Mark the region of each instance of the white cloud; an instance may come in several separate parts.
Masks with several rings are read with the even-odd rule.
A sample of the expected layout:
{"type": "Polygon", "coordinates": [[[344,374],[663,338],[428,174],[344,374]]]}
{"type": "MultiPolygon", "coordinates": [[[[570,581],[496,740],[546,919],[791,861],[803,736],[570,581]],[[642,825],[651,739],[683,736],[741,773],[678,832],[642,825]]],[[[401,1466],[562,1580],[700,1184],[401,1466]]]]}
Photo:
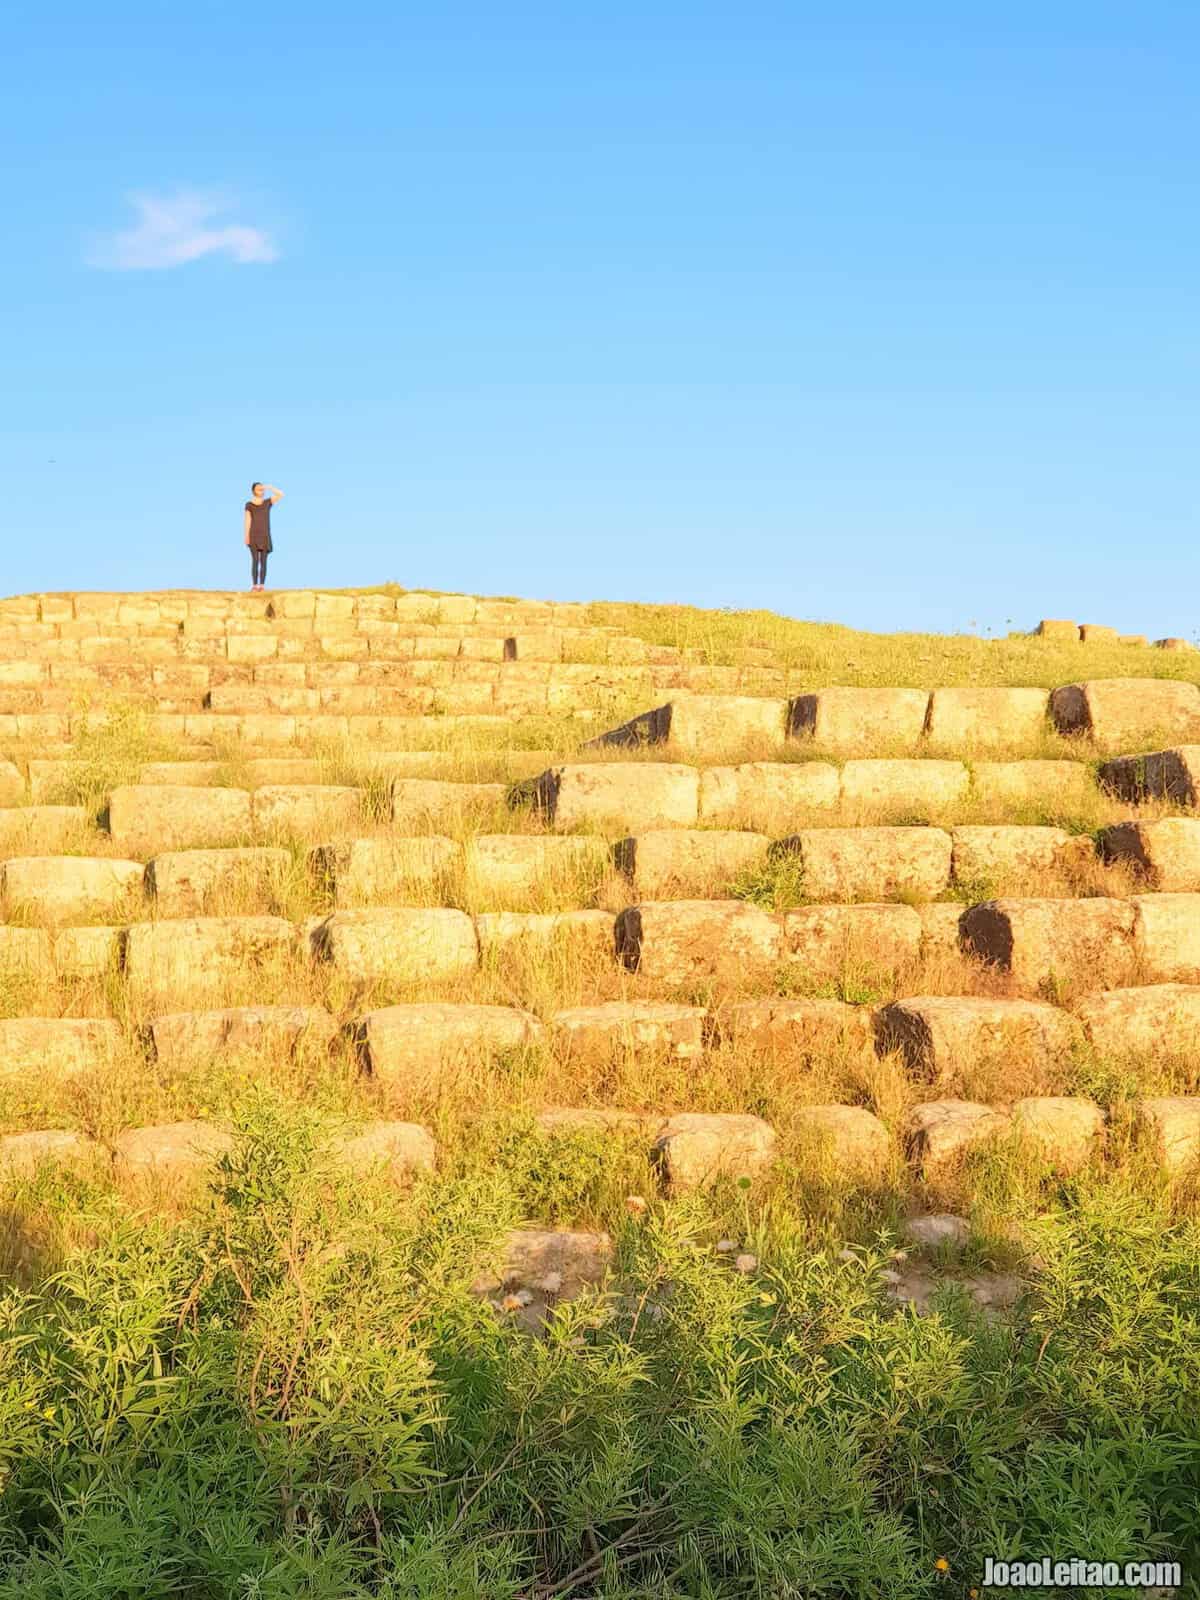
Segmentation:
{"type": "Polygon", "coordinates": [[[221,219],[229,212],[229,203],[218,195],[181,188],[168,195],[133,194],[128,197],[138,216],[134,225],[98,241],[87,257],[91,265],[117,271],[162,269],[183,265],[209,255],[223,254],[239,264],[268,263],[277,259],[279,251],[268,233],[261,228],[221,219]]]}

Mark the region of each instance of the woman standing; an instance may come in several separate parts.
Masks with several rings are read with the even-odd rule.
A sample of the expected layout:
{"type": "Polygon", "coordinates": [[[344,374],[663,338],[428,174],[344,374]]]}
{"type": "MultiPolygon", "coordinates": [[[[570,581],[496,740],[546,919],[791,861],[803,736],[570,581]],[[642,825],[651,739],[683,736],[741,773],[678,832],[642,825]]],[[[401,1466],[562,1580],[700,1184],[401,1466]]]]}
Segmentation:
{"type": "Polygon", "coordinates": [[[255,481],[252,485],[252,498],[245,503],[244,526],[244,542],[251,552],[252,578],[252,593],[264,590],[268,555],[273,549],[270,526],[271,507],[283,498],[283,491],[274,486],[255,481]]]}

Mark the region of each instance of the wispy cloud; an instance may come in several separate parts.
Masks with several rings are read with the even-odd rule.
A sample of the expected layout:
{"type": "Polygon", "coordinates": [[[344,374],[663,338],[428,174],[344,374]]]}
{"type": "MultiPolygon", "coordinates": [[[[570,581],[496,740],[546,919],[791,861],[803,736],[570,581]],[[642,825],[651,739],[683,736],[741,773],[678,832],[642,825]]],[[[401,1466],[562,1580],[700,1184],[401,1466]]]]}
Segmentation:
{"type": "Polygon", "coordinates": [[[240,264],[268,263],[277,259],[279,252],[272,238],[264,229],[229,220],[231,206],[227,197],[190,189],[179,189],[165,195],[133,194],[128,197],[137,217],[132,226],[96,240],[86,256],[90,265],[116,271],[165,269],[180,266],[211,255],[223,255],[240,264]]]}

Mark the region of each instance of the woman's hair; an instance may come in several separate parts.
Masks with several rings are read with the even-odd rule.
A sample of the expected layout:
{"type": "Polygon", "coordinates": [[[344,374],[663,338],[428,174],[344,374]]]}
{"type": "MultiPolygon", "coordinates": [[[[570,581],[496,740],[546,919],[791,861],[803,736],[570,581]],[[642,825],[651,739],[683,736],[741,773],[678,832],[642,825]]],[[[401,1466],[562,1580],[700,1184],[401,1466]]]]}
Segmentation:
{"type": "Polygon", "coordinates": [[[251,489],[252,494],[256,490],[262,487],[262,480],[256,480],[252,482],[251,489]]]}

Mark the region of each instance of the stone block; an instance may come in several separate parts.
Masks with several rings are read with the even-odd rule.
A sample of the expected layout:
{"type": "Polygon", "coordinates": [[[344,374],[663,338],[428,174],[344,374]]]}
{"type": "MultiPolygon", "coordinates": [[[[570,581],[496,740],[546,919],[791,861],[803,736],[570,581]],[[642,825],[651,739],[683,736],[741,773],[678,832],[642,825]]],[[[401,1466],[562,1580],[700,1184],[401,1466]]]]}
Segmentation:
{"type": "Polygon", "coordinates": [[[1079,638],[1082,643],[1114,645],[1120,642],[1117,628],[1108,625],[1082,624],[1079,629],[1079,638]]]}
{"type": "Polygon", "coordinates": [[[269,905],[283,890],[291,865],[291,854],[283,848],[236,847],[227,849],[166,851],[153,857],[145,868],[146,883],[160,916],[173,918],[203,915],[219,899],[263,905],[269,905]]]}
{"type": "Polygon", "coordinates": [[[1135,896],[1129,903],[1134,916],[1133,945],[1141,981],[1150,983],[1171,982],[1200,982],[1200,894],[1179,892],[1135,896]]]}
{"type": "Polygon", "coordinates": [[[959,885],[997,884],[1024,879],[1042,881],[1063,869],[1070,840],[1065,830],[1049,826],[984,825],[951,827],[953,881],[959,885]]]}
{"type": "Polygon", "coordinates": [[[503,905],[507,901],[532,901],[540,894],[579,886],[585,895],[590,885],[602,877],[608,856],[603,840],[591,837],[496,834],[476,836],[467,843],[465,855],[467,879],[472,899],[477,904],[503,905]]]}
{"type": "Polygon", "coordinates": [[[776,835],[807,816],[810,811],[836,808],[841,798],[841,780],[838,768],[824,761],[798,762],[755,762],[732,766],[711,766],[699,771],[699,817],[707,822],[737,823],[776,835]]]}
{"type": "Polygon", "coordinates": [[[1134,909],[1130,903],[1108,898],[1070,899],[992,899],[966,909],[959,928],[963,951],[1012,975],[1019,986],[1033,988],[1050,981],[1073,977],[1099,988],[1120,982],[1129,969],[1133,949],[1134,909]]]}
{"type": "Polygon", "coordinates": [[[810,737],[819,745],[834,750],[860,750],[875,747],[915,747],[923,735],[929,700],[928,691],[900,688],[849,688],[835,687],[800,696],[789,703],[789,727],[793,737],[810,737]]]}
{"type": "Polygon", "coordinates": [[[719,750],[746,743],[779,744],[784,740],[787,728],[787,703],[781,699],[685,693],[590,742],[593,746],[628,746],[667,743],[689,753],[719,750]]]}
{"type": "Polygon", "coordinates": [[[122,1035],[117,1023],[107,1020],[60,1018],[20,1017],[0,1021],[0,1076],[6,1079],[25,1079],[32,1085],[68,1078],[82,1072],[106,1067],[116,1058],[122,1047],[122,1035]]]}
{"type": "Polygon", "coordinates": [[[951,836],[941,829],[921,827],[808,828],[777,842],[770,851],[773,861],[793,856],[799,860],[805,896],[813,900],[827,901],[882,900],[908,895],[933,899],[949,887],[951,862],[951,836]]]}
{"type": "Polygon", "coordinates": [[[982,750],[1038,742],[1047,731],[1048,695],[1044,689],[980,687],[976,688],[937,688],[931,694],[925,735],[932,743],[960,750],[982,750]]]}
{"type": "Polygon", "coordinates": [[[919,958],[922,940],[922,922],[913,907],[903,904],[865,903],[857,905],[807,906],[788,912],[784,917],[784,946],[786,958],[813,974],[833,975],[847,965],[860,963],[893,971],[919,958]]]}
{"type": "Polygon", "coordinates": [[[995,1139],[1006,1137],[1011,1129],[1011,1119],[1007,1112],[982,1104],[956,1099],[944,1099],[917,1105],[912,1109],[907,1130],[908,1145],[913,1160],[927,1172],[959,1159],[970,1150],[995,1139]]]}
{"type": "Polygon", "coordinates": [[[687,1059],[699,1056],[703,1052],[706,1014],[702,1007],[654,1002],[616,1001],[561,1011],[551,1018],[549,1028],[551,1040],[562,1053],[576,1060],[599,1063],[619,1054],[657,1055],[687,1059]]]}
{"type": "Polygon", "coordinates": [[[1085,997],[1074,1008],[1090,1044],[1103,1056],[1121,1059],[1163,1055],[1192,1056],[1200,1033],[1200,984],[1161,983],[1114,989],[1085,997]]]}
{"type": "Polygon", "coordinates": [[[1200,795],[1200,743],[1116,758],[1101,764],[1098,774],[1100,786],[1106,791],[1132,804],[1140,804],[1147,800],[1166,800],[1182,806],[1195,806],[1200,795]]]}
{"type": "Polygon", "coordinates": [[[399,902],[436,891],[444,879],[458,870],[464,858],[461,844],[442,835],[404,837],[391,836],[360,839],[319,846],[309,853],[310,869],[333,895],[338,906],[375,905],[399,902]]]}
{"type": "Polygon", "coordinates": [[[54,1129],[11,1134],[0,1137],[0,1179],[26,1179],[34,1175],[41,1166],[81,1165],[97,1160],[100,1155],[99,1147],[91,1140],[74,1130],[54,1129]]]}
{"type": "Polygon", "coordinates": [[[1090,1160],[1103,1138],[1105,1123],[1104,1115],[1096,1103],[1086,1098],[1059,1096],[1039,1096],[1016,1099],[1011,1108],[1012,1130],[1036,1146],[1044,1159],[1059,1170],[1071,1171],[1090,1160]]]}
{"type": "Polygon", "coordinates": [[[314,953],[330,962],[340,975],[359,982],[391,981],[397,983],[434,981],[457,976],[474,969],[478,963],[478,944],[472,919],[459,910],[440,908],[381,908],[337,911],[320,923],[313,935],[314,953]]]}
{"type": "Polygon", "coordinates": [[[377,1121],[366,1124],[359,1132],[339,1137],[330,1148],[335,1164],[356,1174],[383,1173],[390,1177],[407,1177],[417,1173],[432,1172],[436,1164],[436,1143],[429,1131],[421,1125],[402,1121],[377,1121]]]}
{"type": "Polygon", "coordinates": [[[1084,808],[1095,798],[1096,788],[1091,768],[1083,762],[1064,760],[1028,760],[1012,762],[982,762],[974,764],[972,796],[979,811],[1000,821],[1014,821],[1014,813],[1053,817],[1084,808]]]}
{"type": "Polygon", "coordinates": [[[654,1153],[671,1188],[677,1191],[702,1187],[722,1178],[754,1177],[765,1171],[775,1159],[777,1141],[774,1130],[758,1117],[746,1115],[683,1113],[670,1118],[660,1132],[654,1147],[654,1153]]]}
{"type": "Polygon", "coordinates": [[[144,869],[141,863],[103,857],[37,856],[9,858],[0,864],[0,882],[7,916],[24,912],[50,922],[130,911],[141,897],[144,869]]]}
{"type": "Polygon", "coordinates": [[[186,1177],[211,1169],[221,1157],[233,1148],[233,1137],[225,1130],[200,1119],[126,1130],[114,1140],[114,1164],[118,1172],[129,1176],[186,1177]]]}
{"type": "Polygon", "coordinates": [[[454,827],[468,817],[498,809],[503,805],[506,793],[505,785],[494,783],[459,783],[447,781],[400,778],[393,781],[391,792],[393,819],[398,826],[429,828],[454,827]]]}
{"type": "Polygon", "coordinates": [[[713,829],[695,830],[681,829],[650,830],[618,841],[612,850],[616,869],[628,878],[636,897],[646,899],[667,899],[678,896],[721,895],[746,871],[765,862],[770,841],[764,834],[713,829]]]}
{"type": "Polygon", "coordinates": [[[472,1060],[488,1059],[532,1046],[542,1037],[541,1025],[530,1013],[506,1007],[486,1005],[422,1003],[379,1008],[358,1018],[351,1028],[364,1068],[378,1081],[409,1094],[435,1092],[443,1075],[472,1060]]]}
{"type": "Polygon", "coordinates": [[[1138,1122],[1142,1138],[1172,1177],[1178,1177],[1194,1167],[1200,1155],[1200,1097],[1162,1096],[1143,1099],[1137,1105],[1138,1122]]]}
{"type": "Polygon", "coordinates": [[[713,978],[739,980],[772,974],[783,952],[780,920],[759,908],[736,901],[689,900],[645,903],[627,908],[618,915],[614,931],[617,956],[625,967],[648,978],[678,985],[713,978]]]}
{"type": "Polygon", "coordinates": [[[1178,743],[1200,738],[1200,686],[1179,680],[1130,678],[1085,681],[1051,691],[1051,715],[1061,734],[1089,736],[1099,746],[1112,751],[1153,742],[1156,735],[1178,743]]]}
{"type": "Polygon", "coordinates": [[[859,759],[846,761],[842,769],[842,804],[848,811],[867,815],[928,817],[951,808],[966,796],[969,785],[969,771],[962,762],[926,759],[859,759]]]}
{"type": "Polygon", "coordinates": [[[570,957],[611,962],[615,952],[614,937],[615,915],[601,910],[577,910],[557,913],[500,912],[480,914],[474,919],[482,958],[495,960],[514,957],[537,961],[570,957]]]}
{"type": "Polygon", "coordinates": [[[53,964],[59,975],[64,978],[74,980],[95,978],[118,969],[124,940],[124,929],[116,926],[84,926],[57,930],[53,939],[53,964]]]}
{"type": "Polygon", "coordinates": [[[950,958],[960,955],[960,923],[965,906],[959,901],[931,901],[914,906],[921,928],[921,955],[926,958],[950,958]]]}
{"type": "Polygon", "coordinates": [[[249,834],[251,823],[251,797],[247,791],[230,788],[198,788],[174,785],[166,786],[135,785],[114,788],[109,801],[109,832],[116,846],[133,854],[149,855],[162,851],[191,848],[228,841],[249,834]]]}
{"type": "Polygon", "coordinates": [[[550,769],[513,792],[514,798],[528,800],[559,829],[616,827],[635,830],[674,826],[693,826],[698,819],[699,775],[694,767],[654,762],[572,763],[550,769]]]}
{"type": "Polygon", "coordinates": [[[788,999],[774,996],[767,999],[732,1002],[720,1008],[713,1019],[713,1033],[719,1042],[745,1047],[783,1061],[817,1060],[866,1049],[872,1042],[872,1009],[831,999],[788,999]]]}
{"type": "Polygon", "coordinates": [[[53,944],[50,935],[44,930],[13,926],[0,925],[0,975],[7,977],[28,977],[45,972],[51,968],[53,944]]]}
{"type": "Polygon", "coordinates": [[[812,1147],[808,1158],[831,1163],[840,1175],[866,1181],[878,1181],[887,1176],[891,1154],[891,1141],[886,1127],[874,1114],[864,1108],[846,1105],[814,1105],[800,1108],[795,1114],[795,1129],[801,1142],[812,1147]]]}
{"type": "Polygon", "coordinates": [[[1099,853],[1106,863],[1124,866],[1151,889],[1162,891],[1194,891],[1200,888],[1200,819],[1166,818],[1152,821],[1129,821],[1103,828],[1096,837],[1099,853]]]}
{"type": "Polygon", "coordinates": [[[68,848],[84,839],[90,831],[87,813],[83,807],[70,805],[36,805],[0,810],[0,854],[7,856],[52,854],[68,848]]]}
{"type": "Polygon", "coordinates": [[[964,1067],[985,1061],[1002,1062],[1014,1056],[1034,1057],[1039,1063],[1058,1064],[1068,1060],[1082,1036],[1074,1017],[1054,1006],[1025,1000],[978,997],[918,997],[899,1000],[882,1007],[876,1015],[876,1039],[881,1052],[899,1051],[907,1069],[927,1080],[946,1079],[960,1075],[964,1067]]]}
{"type": "Polygon", "coordinates": [[[150,996],[170,994],[175,991],[201,992],[244,979],[251,971],[281,959],[294,947],[293,925],[276,916],[211,917],[131,924],[126,933],[125,970],[132,989],[150,996]]]}
{"type": "Polygon", "coordinates": [[[1077,643],[1079,639],[1079,627],[1074,621],[1055,619],[1042,619],[1035,630],[1038,636],[1059,643],[1077,643]]]}
{"type": "Polygon", "coordinates": [[[161,1015],[151,1019],[148,1028],[158,1061],[173,1066],[222,1054],[251,1053],[276,1057],[293,1055],[300,1048],[322,1049],[328,1047],[336,1032],[336,1022],[324,1008],[299,1005],[238,1007],[161,1015]]]}

